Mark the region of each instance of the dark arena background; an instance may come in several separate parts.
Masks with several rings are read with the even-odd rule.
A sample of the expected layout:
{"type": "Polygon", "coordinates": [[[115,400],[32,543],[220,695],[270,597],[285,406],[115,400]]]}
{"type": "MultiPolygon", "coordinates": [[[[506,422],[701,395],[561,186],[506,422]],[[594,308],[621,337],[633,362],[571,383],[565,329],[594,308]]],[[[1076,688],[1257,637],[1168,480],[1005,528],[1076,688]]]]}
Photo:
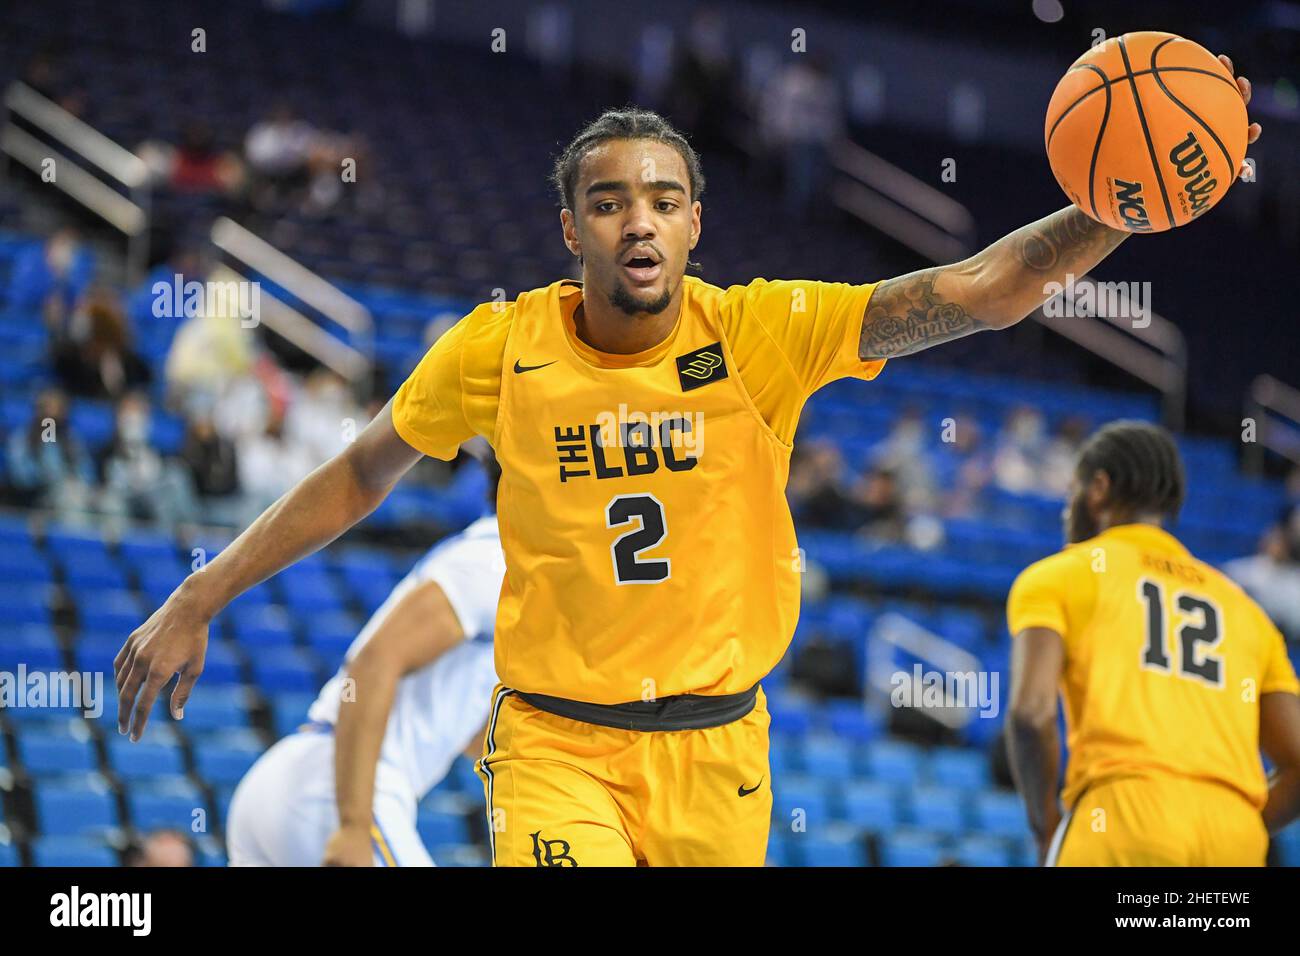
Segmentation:
{"type": "MultiPolygon", "coordinates": [[[[603,109],[630,104],[661,111],[699,150],[708,182],[696,275],[722,288],[758,277],[872,282],[969,256],[1011,230],[1068,204],[1044,155],[1043,115],[1057,80],[1092,43],[1133,30],[1170,30],[1229,56],[1255,86],[1249,114],[1266,132],[1248,151],[1256,172],[1190,227],[1134,239],[1012,331],[969,338],[891,363],[872,385],[841,381],[818,392],[803,410],[788,488],[803,561],[803,607],[790,649],[768,678],[773,806],[769,867],[1033,867],[1037,851],[1010,775],[1003,734],[1010,684],[1006,597],[1019,571],[1062,547],[1061,513],[1081,439],[1117,417],[1161,422],[1176,433],[1190,494],[1174,533],[1196,554],[1242,584],[1287,636],[1290,659],[1300,663],[1300,347],[1291,287],[1300,257],[1300,4],[1041,0],[859,3],[344,0],[6,1],[0,29],[3,175],[0,192],[0,677],[0,867],[225,866],[225,824],[233,789],[263,751],[296,728],[366,620],[424,551],[480,515],[487,480],[474,456],[421,461],[372,515],[331,545],[244,594],[213,621],[203,677],[178,722],[161,700],[139,745],[118,734],[113,662],[128,635],[270,503],[356,438],[442,333],[475,306],[575,275],[548,175],[557,150],[603,109]],[[931,672],[973,674],[979,700],[923,693],[931,672]],[[185,304],[192,281],[230,284],[257,299],[185,304]],[[74,678],[84,683],[79,705],[56,694],[74,678]]],[[[464,756],[419,806],[418,833],[439,867],[488,865],[483,785],[464,756]]],[[[1300,823],[1271,840],[1270,866],[1300,866],[1300,823]]]]}

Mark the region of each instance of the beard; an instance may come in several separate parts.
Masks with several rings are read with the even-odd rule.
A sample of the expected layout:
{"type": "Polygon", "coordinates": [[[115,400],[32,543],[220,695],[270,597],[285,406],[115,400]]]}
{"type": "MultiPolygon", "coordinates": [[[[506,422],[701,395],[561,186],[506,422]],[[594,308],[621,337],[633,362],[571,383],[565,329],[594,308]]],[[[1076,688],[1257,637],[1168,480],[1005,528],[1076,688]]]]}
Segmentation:
{"type": "Polygon", "coordinates": [[[617,282],[613,292],[610,296],[610,301],[612,305],[629,315],[644,314],[657,315],[663,312],[671,302],[672,291],[667,289],[658,297],[649,301],[636,298],[621,282],[617,282]]]}
{"type": "Polygon", "coordinates": [[[1100,531],[1098,523],[1088,514],[1082,494],[1077,494],[1070,500],[1065,519],[1065,529],[1067,544],[1074,544],[1096,536],[1100,531]]]}

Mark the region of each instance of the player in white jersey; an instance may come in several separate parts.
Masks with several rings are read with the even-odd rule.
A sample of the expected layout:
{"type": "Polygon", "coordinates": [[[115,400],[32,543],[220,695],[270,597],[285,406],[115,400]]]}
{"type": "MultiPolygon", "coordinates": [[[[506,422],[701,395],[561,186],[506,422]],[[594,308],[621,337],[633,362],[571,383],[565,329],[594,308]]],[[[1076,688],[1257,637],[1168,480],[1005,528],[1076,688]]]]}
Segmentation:
{"type": "Polygon", "coordinates": [[[491,637],[505,567],[494,513],[431,549],[396,587],[353,642],[339,671],[324,687],[309,712],[309,723],[272,746],[251,768],[233,795],[227,828],[228,858],[231,866],[294,866],[339,865],[430,866],[434,863],[417,834],[417,802],[442,780],[458,753],[478,757],[496,675],[491,637]]]}

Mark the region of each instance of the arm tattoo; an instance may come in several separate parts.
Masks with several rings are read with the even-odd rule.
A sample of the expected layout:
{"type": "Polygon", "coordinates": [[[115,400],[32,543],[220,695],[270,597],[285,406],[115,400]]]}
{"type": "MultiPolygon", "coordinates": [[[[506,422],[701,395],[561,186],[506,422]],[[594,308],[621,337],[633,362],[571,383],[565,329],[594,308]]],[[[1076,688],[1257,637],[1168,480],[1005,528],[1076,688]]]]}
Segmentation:
{"type": "Polygon", "coordinates": [[[1079,258],[1090,256],[1099,260],[1116,248],[1129,234],[1106,226],[1090,218],[1076,207],[1071,206],[1009,235],[1015,240],[1020,262],[1035,272],[1048,272],[1060,268],[1074,269],[1079,258]]]}
{"type": "Polygon", "coordinates": [[[860,339],[859,356],[864,360],[896,357],[915,353],[931,346],[970,334],[985,327],[959,303],[943,301],[934,288],[938,276],[944,267],[937,267],[883,282],[873,293],[865,315],[860,339]]]}
{"type": "Polygon", "coordinates": [[[1095,222],[1073,205],[1012,232],[965,262],[926,269],[880,283],[873,294],[864,318],[858,354],[864,360],[903,356],[989,328],[1004,328],[1022,319],[1047,299],[1047,283],[1064,280],[1068,272],[1083,276],[1130,235],[1095,222]],[[946,295],[935,291],[940,275],[947,276],[946,295]],[[955,293],[962,301],[950,299],[955,293]]]}

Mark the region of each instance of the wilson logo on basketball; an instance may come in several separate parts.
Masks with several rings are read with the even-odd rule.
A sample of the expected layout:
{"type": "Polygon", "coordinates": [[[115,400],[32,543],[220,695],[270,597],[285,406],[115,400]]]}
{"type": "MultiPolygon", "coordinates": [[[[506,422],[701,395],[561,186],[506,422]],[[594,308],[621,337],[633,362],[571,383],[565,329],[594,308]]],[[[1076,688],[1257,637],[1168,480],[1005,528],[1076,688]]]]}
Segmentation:
{"type": "Polygon", "coordinates": [[[1142,194],[1143,185],[1139,182],[1132,182],[1116,179],[1114,183],[1116,190],[1117,210],[1126,225],[1134,231],[1152,231],[1142,194]]]}
{"type": "Polygon", "coordinates": [[[1218,184],[1208,167],[1209,161],[1202,147],[1193,132],[1189,131],[1186,138],[1170,151],[1169,160],[1184,183],[1191,206],[1191,215],[1195,217],[1205,211],[1211,205],[1210,200],[1218,184]]]}

